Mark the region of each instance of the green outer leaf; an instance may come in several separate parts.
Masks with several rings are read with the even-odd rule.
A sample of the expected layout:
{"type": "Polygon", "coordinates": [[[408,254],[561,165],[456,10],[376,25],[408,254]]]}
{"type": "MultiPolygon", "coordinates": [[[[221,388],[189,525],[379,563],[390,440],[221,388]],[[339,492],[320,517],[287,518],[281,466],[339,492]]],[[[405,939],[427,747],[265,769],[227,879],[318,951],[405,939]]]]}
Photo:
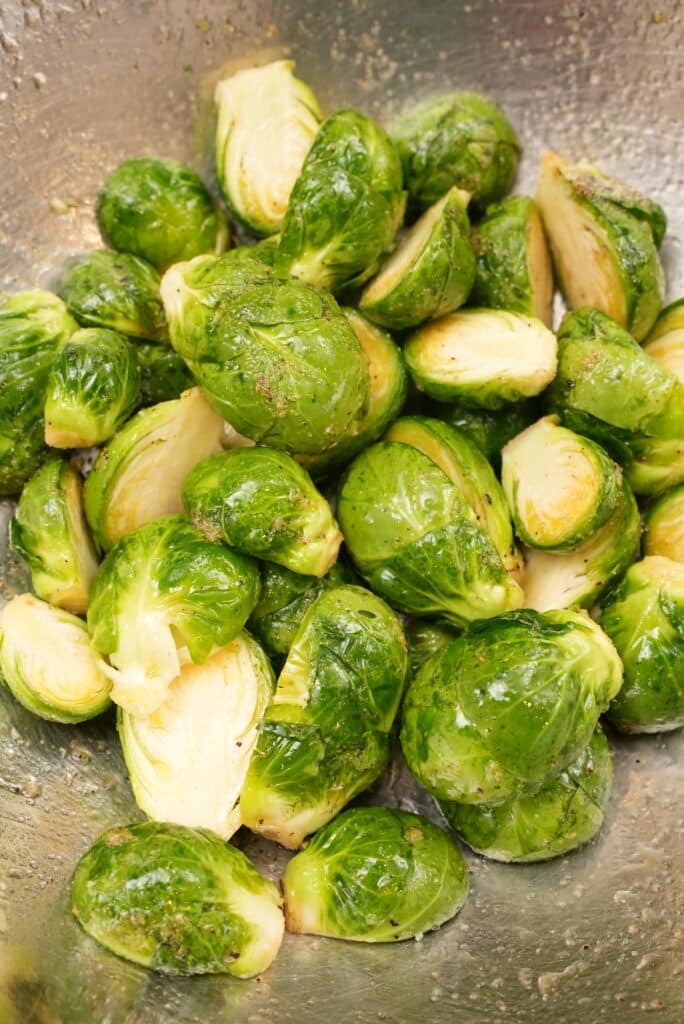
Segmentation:
{"type": "Polygon", "coordinates": [[[171,348],[165,345],[141,342],[137,345],[136,350],[141,370],[140,404],[144,407],[179,398],[183,392],[193,387],[195,383],[194,377],[180,356],[171,348]]]}
{"type": "Polygon", "coordinates": [[[409,648],[409,655],[411,675],[415,676],[423,664],[434,655],[445,649],[458,635],[458,631],[448,625],[416,619],[409,622],[405,627],[405,633],[409,648]]]}
{"type": "Polygon", "coordinates": [[[645,523],[644,554],[664,556],[684,564],[684,483],[666,492],[645,511],[645,523]]]}
{"type": "Polygon", "coordinates": [[[466,435],[479,447],[497,472],[499,468],[501,451],[507,442],[536,420],[540,413],[538,403],[532,399],[515,405],[512,404],[501,410],[491,410],[471,408],[464,405],[430,401],[425,408],[429,415],[442,420],[466,435]]]}

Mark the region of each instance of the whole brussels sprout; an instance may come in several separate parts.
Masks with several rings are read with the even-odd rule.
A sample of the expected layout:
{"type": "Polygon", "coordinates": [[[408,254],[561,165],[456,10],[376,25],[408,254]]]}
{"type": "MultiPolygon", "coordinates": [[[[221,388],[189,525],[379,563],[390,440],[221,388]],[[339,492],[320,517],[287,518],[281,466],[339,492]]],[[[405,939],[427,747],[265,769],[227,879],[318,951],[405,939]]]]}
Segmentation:
{"type": "Polygon", "coordinates": [[[520,606],[524,598],[520,587],[503,566],[495,546],[457,486],[438,465],[416,448],[400,442],[383,442],[370,447],[355,460],[345,474],[338,497],[337,514],[348,550],[359,571],[373,589],[401,611],[418,616],[438,616],[457,626],[520,606]]]}
{"type": "Polygon", "coordinates": [[[684,564],[684,483],[664,493],[646,512],[645,520],[644,555],[657,555],[666,557],[684,564]]]}
{"type": "Polygon", "coordinates": [[[87,617],[94,648],[108,657],[112,667],[107,670],[113,682],[112,699],[134,715],[150,715],[165,701],[170,685],[188,659],[199,665],[206,661],[215,646],[225,646],[240,632],[255,606],[259,591],[259,572],[252,560],[221,545],[210,543],[179,516],[166,516],[141,527],[119,541],[104,559],[94,583],[87,617]]]}
{"type": "Polygon", "coordinates": [[[241,825],[239,797],[257,738],[257,729],[271,698],[274,681],[273,672],[267,658],[257,643],[247,633],[240,633],[228,645],[215,649],[201,665],[185,664],[170,685],[165,700],[151,715],[135,716],[119,708],[118,731],[136,802],[149,818],[209,829],[228,840],[241,825]]]}
{"type": "Polygon", "coordinates": [[[321,453],[346,436],[365,412],[369,388],[368,362],[353,330],[332,297],[298,281],[278,281],[268,266],[249,258],[205,257],[172,268],[162,279],[162,294],[170,326],[172,343],[204,389],[209,401],[240,433],[256,441],[295,453],[321,453]]]}
{"type": "Polygon", "coordinates": [[[566,854],[594,838],[602,826],[612,787],[613,771],[608,741],[600,728],[596,728],[589,744],[573,762],[534,793],[493,805],[462,804],[444,801],[441,806],[447,819],[460,838],[478,853],[493,860],[515,863],[527,863],[546,860],[566,854]]]}
{"type": "Polygon", "coordinates": [[[411,675],[415,676],[420,668],[427,660],[447,647],[458,636],[458,632],[449,626],[438,623],[421,620],[412,620],[405,628],[405,633],[409,649],[409,656],[411,675]]]}
{"type": "Polygon", "coordinates": [[[539,394],[553,379],[557,368],[557,347],[555,335],[540,321],[535,318],[501,310],[467,309],[450,314],[417,329],[406,342],[404,352],[409,372],[419,390],[440,401],[458,401],[488,409],[500,409],[508,403],[539,394]]]}
{"type": "Polygon", "coordinates": [[[408,766],[418,782],[439,799],[469,804],[493,804],[532,793],[574,761],[588,744],[599,717],[620,689],[623,666],[610,640],[587,614],[564,609],[540,614],[526,609],[474,624],[464,634],[424,664],[410,684],[403,704],[401,742],[408,766]]]}
{"type": "Polygon", "coordinates": [[[477,266],[470,301],[473,305],[488,308],[505,309],[538,318],[548,327],[552,327],[552,311],[554,286],[552,266],[541,217],[533,200],[523,195],[515,195],[489,206],[484,217],[471,234],[471,243],[477,257],[477,266]]]}
{"type": "Polygon", "coordinates": [[[264,971],[272,963],[280,947],[285,926],[277,886],[261,876],[243,853],[207,830],[153,822],[145,822],[109,829],[80,860],[72,881],[72,911],[83,928],[96,942],[123,958],[168,975],[181,975],[226,973],[239,978],[250,978],[264,971]]]}
{"type": "Polygon", "coordinates": [[[383,326],[398,330],[411,327],[453,311],[465,302],[471,290],[475,274],[475,255],[469,241],[470,224],[467,212],[468,194],[453,188],[423,214],[362,293],[359,302],[360,308],[369,319],[383,326]]]}
{"type": "Polygon", "coordinates": [[[31,569],[32,588],[38,597],[75,614],[84,614],[87,610],[90,589],[98,567],[97,554],[84,516],[82,480],[77,470],[68,463],[58,458],[52,458],[31,478],[24,488],[11,525],[12,545],[31,569]]]}
{"type": "Polygon", "coordinates": [[[248,555],[281,565],[304,575],[323,576],[336,560],[342,537],[327,501],[316,489],[306,471],[290,456],[274,449],[261,447],[243,447],[220,453],[198,464],[187,479],[183,491],[184,504],[189,517],[196,529],[211,541],[221,541],[248,555]]]}
{"type": "Polygon", "coordinates": [[[642,340],[652,327],[661,305],[664,289],[664,281],[657,251],[665,231],[665,214],[658,204],[587,164],[570,165],[555,154],[547,152],[543,157],[536,198],[549,240],[557,278],[569,308],[595,307],[628,329],[637,340],[642,340]]]}
{"type": "Polygon", "coordinates": [[[216,169],[220,188],[234,215],[257,235],[272,235],[280,230],[293,186],[320,125],[322,114],[312,90],[294,75],[295,61],[281,60],[263,66],[240,71],[218,83],[215,93],[218,115],[216,138],[216,169]]]}
{"type": "Polygon", "coordinates": [[[400,703],[408,666],[406,643],[399,619],[378,597],[356,586],[341,586],[321,594],[303,618],[277,683],[275,696],[265,715],[240,799],[241,820],[249,828],[292,849],[300,847],[306,836],[332,819],[353,797],[372,784],[380,775],[389,761],[389,734],[400,703]]]}
{"type": "Polygon", "coordinates": [[[43,461],[47,452],[44,441],[43,413],[48,376],[59,347],[73,334],[77,327],[60,298],[46,291],[35,290],[17,293],[0,306],[0,452],[0,498],[17,494],[43,461]]]}
{"type": "Polygon", "coordinates": [[[100,454],[85,483],[84,494],[86,516],[99,547],[106,550],[137,528],[162,516],[183,511],[182,488],[188,475],[197,463],[220,450],[224,439],[224,422],[208,403],[198,387],[186,392],[178,399],[162,403],[141,411],[123,427],[100,454]]]}
{"type": "Polygon", "coordinates": [[[282,227],[276,268],[305,282],[334,292],[348,285],[361,284],[375,273],[383,254],[389,250],[403,218],[405,202],[400,161],[393,144],[383,129],[366,115],[350,109],[334,113],[323,122],[304,161],[301,171],[292,189],[282,227]]]}
{"type": "Polygon", "coordinates": [[[156,270],[144,260],[131,254],[105,250],[92,252],[69,263],[59,282],[59,292],[71,314],[82,326],[108,328],[127,336],[161,342],[168,341],[168,330],[160,292],[160,279],[156,270]]]}
{"type": "Polygon", "coordinates": [[[630,567],[622,580],[610,594],[602,610],[600,623],[612,640],[624,664],[624,686],[611,703],[607,717],[620,730],[629,733],[655,733],[668,731],[684,725],[684,564],[659,556],[648,556],[630,567]]]}
{"type": "Polygon", "coordinates": [[[348,810],[317,832],[306,848],[290,859],[283,877],[286,924],[288,931],[362,942],[389,942],[405,940],[439,928],[462,908],[468,892],[468,871],[461,854],[443,830],[418,815],[382,807],[359,807],[348,810]]]}
{"type": "Polygon", "coordinates": [[[229,244],[229,232],[225,219],[196,173],[176,161],[149,156],[138,156],[123,162],[107,178],[97,200],[97,217],[103,238],[114,249],[142,257],[161,273],[174,263],[208,252],[221,253],[229,244]]]}
{"type": "Polygon", "coordinates": [[[141,371],[140,402],[141,406],[146,407],[179,398],[183,392],[193,387],[196,381],[183,360],[173,349],[166,345],[142,342],[137,345],[136,350],[141,371]]]}
{"type": "Polygon", "coordinates": [[[598,444],[561,426],[557,416],[548,416],[539,420],[508,443],[502,452],[502,483],[518,536],[527,546],[545,549],[563,550],[575,548],[602,527],[615,511],[621,496],[622,472],[598,444]]]}
{"type": "Polygon", "coordinates": [[[570,313],[564,318],[558,333],[559,358],[558,373],[548,393],[550,407],[560,414],[565,425],[598,441],[624,466],[629,481],[636,494],[652,494],[662,491],[684,479],[684,383],[646,354],[629,334],[617,323],[599,310],[586,308],[570,313]]]}
{"type": "Polygon", "coordinates": [[[390,131],[401,157],[411,213],[420,212],[438,200],[453,185],[470,193],[474,205],[481,208],[503,197],[512,187],[516,174],[521,148],[517,135],[501,110],[487,97],[470,92],[460,92],[431,100],[419,106],[401,118],[390,131]]]}
{"type": "Polygon", "coordinates": [[[85,328],[76,332],[60,348],[49,374],[45,402],[45,441],[54,448],[84,448],[98,445],[108,440],[126,420],[137,406],[140,392],[141,371],[134,345],[120,334],[103,328],[85,328]]]}
{"type": "Polygon", "coordinates": [[[500,410],[487,410],[479,408],[471,408],[461,404],[449,404],[442,402],[431,402],[428,406],[429,415],[442,420],[459,430],[478,446],[496,471],[500,468],[502,448],[514,437],[537,419],[540,413],[537,400],[531,399],[527,401],[508,405],[500,410]]]}
{"type": "Polygon", "coordinates": [[[684,382],[684,297],[674,302],[662,310],[646,340],[644,351],[665,369],[675,374],[680,381],[684,382]]]}
{"type": "Polygon", "coordinates": [[[66,611],[52,606],[27,593],[13,597],[0,611],[0,677],[17,701],[34,714],[44,719],[68,724],[85,721],[101,713],[108,707],[111,685],[91,644],[87,629],[82,620],[66,611]]]}

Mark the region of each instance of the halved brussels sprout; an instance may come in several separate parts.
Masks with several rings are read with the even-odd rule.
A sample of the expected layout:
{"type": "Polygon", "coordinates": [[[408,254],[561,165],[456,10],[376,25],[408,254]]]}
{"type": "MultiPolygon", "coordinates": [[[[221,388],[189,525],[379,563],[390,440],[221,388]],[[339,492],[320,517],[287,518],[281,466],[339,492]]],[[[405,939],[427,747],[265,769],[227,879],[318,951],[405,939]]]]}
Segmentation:
{"type": "Polygon", "coordinates": [[[412,677],[415,676],[420,668],[429,658],[443,650],[458,636],[458,632],[451,627],[439,623],[420,620],[412,620],[405,628],[405,633],[409,649],[409,658],[412,677]]]}
{"type": "Polygon", "coordinates": [[[147,822],[109,829],[80,860],[72,881],[72,911],[83,928],[95,941],[120,957],[168,975],[227,974],[248,979],[266,970],[279,951],[284,930],[281,897],[275,885],[260,875],[243,853],[207,830],[153,822],[147,822]]]}
{"type": "Polygon", "coordinates": [[[59,292],[72,316],[83,326],[108,328],[127,336],[161,342],[168,340],[168,330],[160,294],[160,279],[156,270],[144,260],[131,254],[105,250],[92,252],[69,263],[59,282],[59,292]]]}
{"type": "Polygon", "coordinates": [[[602,311],[628,329],[637,340],[642,340],[649,332],[658,314],[664,293],[664,281],[657,250],[665,231],[665,215],[659,205],[587,164],[570,165],[555,154],[547,152],[543,157],[536,198],[550,243],[557,277],[568,306],[572,309],[590,306],[602,311]]]}
{"type": "Polygon", "coordinates": [[[353,330],[332,297],[298,281],[278,281],[269,267],[249,257],[235,259],[228,255],[222,258],[203,257],[172,268],[163,278],[162,291],[174,348],[186,361],[212,404],[241,434],[274,447],[298,453],[319,453],[329,448],[350,431],[365,412],[368,395],[368,362],[353,330]]]}
{"type": "Polygon", "coordinates": [[[466,407],[460,404],[449,404],[441,402],[429,402],[428,407],[430,415],[446,422],[468,436],[480,448],[497,473],[500,466],[501,451],[505,444],[537,419],[541,413],[537,400],[531,399],[524,402],[508,405],[497,411],[466,407]]]}
{"type": "Polygon", "coordinates": [[[104,239],[112,248],[141,257],[162,272],[174,263],[208,252],[221,253],[229,243],[229,231],[225,219],[197,174],[177,161],[149,156],[139,156],[123,162],[107,178],[97,200],[97,218],[104,239]]]}
{"type": "Polygon", "coordinates": [[[283,452],[263,447],[240,447],[213,456],[197,465],[183,487],[183,499],[187,513],[194,526],[211,541],[221,541],[248,555],[281,565],[304,575],[323,576],[336,560],[342,537],[327,501],[316,489],[307,472],[290,456],[283,452]]]}
{"type": "Polygon", "coordinates": [[[684,482],[662,495],[645,513],[645,527],[644,550],[645,555],[657,555],[666,557],[684,564],[684,482]]]}
{"type": "Polygon", "coordinates": [[[137,406],[140,392],[141,373],[135,347],[131,342],[116,332],[100,328],[85,328],[76,332],[60,348],[49,374],[45,402],[45,442],[54,448],[85,448],[98,445],[112,437],[137,406]]]}
{"type": "Polygon", "coordinates": [[[276,266],[279,270],[312,285],[334,291],[352,284],[361,284],[375,273],[383,254],[389,250],[403,218],[405,203],[400,160],[392,142],[380,126],[364,114],[351,110],[342,110],[327,118],[319,129],[292,190],[283,223],[276,266]]]}
{"type": "Polygon", "coordinates": [[[85,721],[101,713],[109,706],[111,685],[93,648],[84,621],[67,611],[52,606],[27,593],[13,597],[0,611],[0,677],[15,698],[32,713],[44,719],[68,724],[85,721]]]}
{"type": "Polygon", "coordinates": [[[676,375],[680,381],[684,382],[684,297],[666,307],[660,314],[646,340],[644,351],[663,367],[676,375]]]}
{"type": "Polygon", "coordinates": [[[228,840],[240,826],[239,797],[257,739],[258,727],[271,698],[274,682],[273,672],[267,658],[257,643],[247,633],[240,633],[228,645],[215,649],[201,665],[185,664],[170,685],[164,702],[148,716],[134,716],[119,708],[118,731],[136,802],[147,815],[156,820],[209,829],[228,840]]]}
{"type": "Polygon", "coordinates": [[[60,458],[52,458],[34,475],[24,488],[11,525],[12,544],[30,568],[33,589],[38,597],[75,614],[84,614],[87,610],[90,589],[98,567],[98,560],[84,515],[82,479],[76,469],[60,458]]]}
{"type": "Polygon", "coordinates": [[[337,513],[344,538],[355,565],[371,587],[398,609],[412,615],[439,616],[460,627],[476,619],[500,614],[523,603],[522,589],[504,568],[495,546],[460,491],[438,465],[416,448],[399,442],[382,442],[367,449],[349,466],[339,491],[337,513]]]}
{"type": "Polygon", "coordinates": [[[183,392],[193,387],[195,383],[193,376],[183,360],[173,349],[166,345],[141,342],[135,347],[141,370],[140,405],[146,407],[179,398],[183,392]]]}
{"type": "Polygon", "coordinates": [[[600,716],[620,689],[623,667],[611,641],[585,612],[554,610],[542,615],[527,609],[473,624],[462,636],[424,664],[408,687],[403,707],[401,741],[407,764],[418,782],[439,799],[469,804],[492,804],[533,793],[576,759],[589,742],[600,716]]]}
{"type": "Polygon", "coordinates": [[[538,318],[548,327],[552,327],[552,310],[554,287],[552,266],[543,225],[539,212],[533,200],[523,195],[515,195],[490,206],[471,235],[471,243],[477,258],[477,269],[470,298],[471,304],[487,308],[505,309],[538,318]]]}
{"type": "Polygon", "coordinates": [[[408,666],[406,643],[399,619],[378,597],[356,586],[341,586],[321,594],[304,617],[279,678],[272,703],[266,713],[240,799],[241,820],[249,828],[290,848],[299,848],[307,835],[331,820],[356,794],[373,784],[389,761],[389,734],[400,703],[408,666]]]}
{"type": "Polygon", "coordinates": [[[446,314],[463,305],[471,291],[475,274],[475,255],[469,241],[470,224],[467,212],[469,194],[453,188],[423,214],[362,293],[359,302],[360,308],[369,319],[390,329],[405,329],[446,314]]]}
{"type": "Polygon", "coordinates": [[[182,488],[188,475],[197,463],[221,450],[224,433],[224,422],[208,403],[198,387],[184,393],[179,399],[162,403],[140,412],[123,428],[100,454],[85,484],[84,495],[86,516],[100,549],[107,550],[120,539],[139,527],[164,515],[183,511],[182,488]]]}
{"type": "Polygon", "coordinates": [[[87,617],[94,648],[108,657],[112,667],[105,668],[113,682],[112,699],[136,716],[154,713],[167,697],[169,686],[189,660],[202,665],[216,646],[225,646],[240,632],[255,606],[259,592],[259,572],[252,560],[225,547],[208,541],[179,516],[166,516],[144,525],[120,541],[105,557],[94,583],[87,617]]]}
{"type": "Polygon", "coordinates": [[[493,860],[515,863],[527,863],[546,860],[566,854],[594,838],[602,826],[612,787],[613,769],[608,741],[600,728],[596,728],[588,746],[573,762],[536,792],[494,805],[473,805],[444,802],[440,805],[447,819],[460,838],[478,853],[493,860]]]}
{"type": "Polygon", "coordinates": [[[281,60],[263,66],[240,71],[218,83],[215,93],[218,115],[216,138],[216,166],[219,185],[232,213],[258,235],[272,235],[280,230],[293,186],[320,125],[322,114],[312,90],[294,75],[295,61],[281,60]]]}
{"type": "Polygon", "coordinates": [[[508,403],[539,394],[553,379],[557,369],[557,348],[555,336],[540,320],[520,314],[500,310],[469,309],[450,314],[419,328],[411,335],[404,349],[408,370],[418,388],[434,398],[444,401],[458,401],[489,409],[499,409],[508,403]]]}
{"type": "Polygon", "coordinates": [[[318,832],[305,849],[290,859],[282,880],[287,928],[290,932],[310,934],[361,942],[389,942],[405,940],[439,928],[462,908],[468,892],[468,871],[461,854],[443,830],[419,815],[382,807],[357,807],[345,812],[318,832]]]}
{"type": "Polygon", "coordinates": [[[547,416],[539,420],[508,443],[502,452],[502,483],[518,536],[527,546],[545,549],[563,550],[576,547],[597,531],[616,510],[620,498],[622,482],[621,470],[598,444],[561,426],[558,416],[547,416]]]}
{"type": "Polygon", "coordinates": [[[616,509],[604,525],[579,546],[570,551],[547,551],[529,548],[525,553],[525,606],[543,612],[555,609],[574,607],[590,608],[611,583],[638,557],[641,531],[641,522],[637,505],[629,486],[623,482],[616,509]]]}
{"type": "Polygon", "coordinates": [[[668,731],[684,725],[684,564],[663,557],[649,556],[630,567],[621,582],[610,594],[602,610],[600,623],[612,640],[624,664],[624,686],[614,698],[608,711],[608,719],[620,730],[629,733],[655,733],[668,731]]]}
{"type": "Polygon", "coordinates": [[[62,300],[47,291],[34,290],[19,293],[6,300],[0,307],[0,452],[0,497],[16,495],[45,458],[43,410],[48,376],[59,347],[77,330],[77,324],[68,313],[62,300]]]}

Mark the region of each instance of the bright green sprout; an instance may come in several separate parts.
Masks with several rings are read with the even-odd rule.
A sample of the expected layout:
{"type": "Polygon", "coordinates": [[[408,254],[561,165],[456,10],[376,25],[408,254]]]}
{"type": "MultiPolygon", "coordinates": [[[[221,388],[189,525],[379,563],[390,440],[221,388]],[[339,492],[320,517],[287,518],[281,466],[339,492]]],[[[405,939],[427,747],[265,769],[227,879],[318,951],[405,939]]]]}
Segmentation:
{"type": "Polygon", "coordinates": [[[410,622],[405,628],[405,633],[408,644],[411,675],[415,676],[423,664],[434,655],[446,648],[458,635],[458,631],[448,625],[416,619],[410,622]]]}

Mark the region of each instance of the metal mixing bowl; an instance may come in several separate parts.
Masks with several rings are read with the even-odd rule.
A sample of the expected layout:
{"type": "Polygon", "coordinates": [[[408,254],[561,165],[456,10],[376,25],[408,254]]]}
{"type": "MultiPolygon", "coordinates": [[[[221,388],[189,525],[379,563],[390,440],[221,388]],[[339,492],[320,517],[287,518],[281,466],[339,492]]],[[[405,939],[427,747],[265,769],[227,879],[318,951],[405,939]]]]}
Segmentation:
{"type": "MultiPolygon", "coordinates": [[[[107,170],[125,157],[145,150],[183,159],[210,174],[211,86],[218,68],[231,69],[291,54],[327,109],[355,104],[386,120],[404,104],[453,87],[487,90],[502,103],[527,144],[518,188],[531,191],[543,146],[592,160],[657,197],[669,212],[670,228],[664,250],[670,298],[684,293],[684,144],[682,140],[684,16],[681,0],[590,2],[563,0],[391,0],[7,0],[0,5],[0,292],[47,281],[68,252],[99,245],[92,200],[107,170]]],[[[69,915],[68,882],[77,858],[105,827],[138,818],[109,718],[76,729],[42,723],[3,695],[0,700],[0,1019],[3,1024],[142,1024],[200,1022],[448,1022],[588,1024],[684,1020],[681,925],[682,893],[681,735],[631,739],[614,738],[616,780],[607,823],[598,841],[575,855],[541,866],[506,867],[468,855],[473,892],[455,922],[420,943],[373,947],[288,936],[276,964],[252,983],[216,978],[168,981],[99,950],[69,915]]],[[[435,811],[396,765],[378,795],[408,808],[435,811]]],[[[6,589],[22,589],[26,580],[4,545],[10,508],[0,512],[0,552],[6,589]]],[[[276,878],[286,857],[268,844],[251,839],[245,849],[276,878]]]]}

